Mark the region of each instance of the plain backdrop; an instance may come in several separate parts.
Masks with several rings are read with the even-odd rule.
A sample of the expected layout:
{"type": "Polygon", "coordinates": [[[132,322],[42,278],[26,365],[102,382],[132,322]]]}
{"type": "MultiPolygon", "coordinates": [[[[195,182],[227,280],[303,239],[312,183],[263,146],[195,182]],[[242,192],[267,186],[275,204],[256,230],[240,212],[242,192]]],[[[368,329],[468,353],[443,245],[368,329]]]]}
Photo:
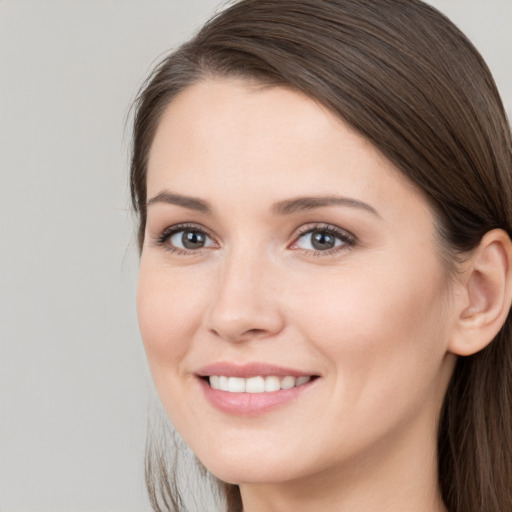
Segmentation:
{"type": "MultiPolygon", "coordinates": [[[[130,129],[125,127],[130,102],[151,67],[165,51],[191,35],[215,11],[218,0],[0,0],[0,485],[0,512],[149,512],[143,481],[143,455],[147,421],[155,398],[138,331],[134,303],[137,261],[128,196],[127,176],[130,129]]],[[[437,0],[431,2],[450,16],[469,36],[488,61],[511,115],[512,109],[512,0],[437,0]]]]}

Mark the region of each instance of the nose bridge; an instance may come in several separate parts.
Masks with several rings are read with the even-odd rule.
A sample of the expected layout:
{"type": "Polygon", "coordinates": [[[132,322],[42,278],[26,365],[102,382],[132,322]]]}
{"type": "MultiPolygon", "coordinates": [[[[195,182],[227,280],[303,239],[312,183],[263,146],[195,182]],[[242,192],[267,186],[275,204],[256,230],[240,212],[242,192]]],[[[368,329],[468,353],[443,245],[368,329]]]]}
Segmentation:
{"type": "Polygon", "coordinates": [[[210,306],[209,319],[209,329],[219,336],[230,341],[240,341],[257,337],[264,337],[272,335],[280,331],[282,327],[282,319],[273,283],[274,268],[266,253],[256,250],[254,244],[241,244],[227,251],[219,268],[214,296],[210,306]]]}

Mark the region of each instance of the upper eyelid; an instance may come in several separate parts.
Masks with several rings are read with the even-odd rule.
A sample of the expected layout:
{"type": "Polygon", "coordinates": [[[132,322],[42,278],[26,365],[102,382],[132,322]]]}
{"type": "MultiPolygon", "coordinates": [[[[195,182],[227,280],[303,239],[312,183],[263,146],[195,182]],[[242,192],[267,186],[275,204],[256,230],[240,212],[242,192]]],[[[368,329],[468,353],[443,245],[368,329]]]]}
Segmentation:
{"type": "Polygon", "coordinates": [[[295,238],[303,235],[313,231],[327,231],[331,233],[338,234],[356,241],[357,237],[349,231],[336,225],[323,222],[324,223],[311,223],[305,224],[296,229],[294,233],[296,233],[295,238]]]}
{"type": "Polygon", "coordinates": [[[213,239],[212,233],[208,229],[201,225],[193,223],[181,223],[179,224],[171,225],[165,228],[161,232],[161,234],[174,234],[179,232],[188,230],[193,231],[197,231],[203,233],[207,235],[213,239]]]}

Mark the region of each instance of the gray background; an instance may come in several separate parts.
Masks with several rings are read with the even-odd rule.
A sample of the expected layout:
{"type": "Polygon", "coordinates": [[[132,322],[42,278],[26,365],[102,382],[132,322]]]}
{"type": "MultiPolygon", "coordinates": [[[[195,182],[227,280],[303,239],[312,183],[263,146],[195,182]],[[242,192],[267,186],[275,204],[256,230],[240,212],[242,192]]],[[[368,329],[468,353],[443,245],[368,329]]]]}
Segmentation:
{"type": "MultiPolygon", "coordinates": [[[[142,463],[147,417],[157,407],[137,328],[134,301],[137,259],[128,199],[127,174],[129,130],[124,128],[128,107],[138,87],[157,57],[197,29],[215,10],[218,0],[0,0],[0,485],[0,512],[129,512],[150,510],[144,493],[142,463]]],[[[508,0],[439,0],[431,2],[445,12],[466,32],[487,59],[510,112],[512,105],[512,2],[508,0]]]]}

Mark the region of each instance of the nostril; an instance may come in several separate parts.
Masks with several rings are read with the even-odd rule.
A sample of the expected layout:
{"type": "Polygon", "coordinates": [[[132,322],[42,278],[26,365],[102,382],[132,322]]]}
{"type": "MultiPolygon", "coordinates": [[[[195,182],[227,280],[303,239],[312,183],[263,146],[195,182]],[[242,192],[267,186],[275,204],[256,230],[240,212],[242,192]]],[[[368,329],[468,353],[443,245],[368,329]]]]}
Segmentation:
{"type": "Polygon", "coordinates": [[[263,329],[250,329],[244,333],[242,334],[244,335],[261,336],[266,334],[268,332],[263,329]]]}
{"type": "Polygon", "coordinates": [[[222,329],[215,329],[215,328],[210,331],[216,336],[236,342],[242,342],[249,341],[252,339],[258,339],[263,338],[272,334],[270,331],[264,329],[254,328],[249,329],[245,330],[240,329],[240,331],[234,330],[230,332],[230,328],[222,329]]]}

